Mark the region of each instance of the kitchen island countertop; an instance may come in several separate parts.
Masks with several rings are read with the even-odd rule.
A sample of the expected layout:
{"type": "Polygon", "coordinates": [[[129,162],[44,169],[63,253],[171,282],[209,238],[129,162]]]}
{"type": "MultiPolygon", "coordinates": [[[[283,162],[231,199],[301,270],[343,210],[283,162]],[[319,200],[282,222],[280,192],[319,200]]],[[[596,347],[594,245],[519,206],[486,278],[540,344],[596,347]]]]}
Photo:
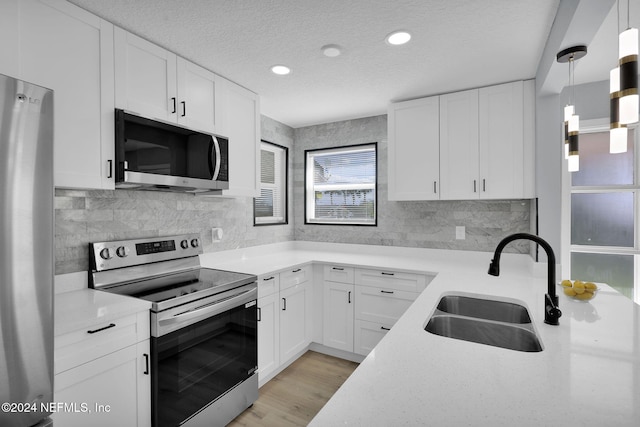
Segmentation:
{"type": "Polygon", "coordinates": [[[492,277],[486,273],[492,253],[295,242],[202,255],[202,265],[257,274],[263,274],[314,261],[397,269],[437,274],[432,282],[311,422],[311,426],[469,425],[518,426],[636,426],[640,424],[640,307],[605,284],[591,302],[570,301],[558,286],[560,308],[563,313],[558,327],[544,324],[544,295],[547,291],[546,274],[533,278],[532,262],[527,255],[503,254],[501,261],[501,277],[492,277]],[[423,329],[441,295],[449,292],[460,292],[516,301],[528,307],[544,350],[533,354],[432,335],[423,329]]]}

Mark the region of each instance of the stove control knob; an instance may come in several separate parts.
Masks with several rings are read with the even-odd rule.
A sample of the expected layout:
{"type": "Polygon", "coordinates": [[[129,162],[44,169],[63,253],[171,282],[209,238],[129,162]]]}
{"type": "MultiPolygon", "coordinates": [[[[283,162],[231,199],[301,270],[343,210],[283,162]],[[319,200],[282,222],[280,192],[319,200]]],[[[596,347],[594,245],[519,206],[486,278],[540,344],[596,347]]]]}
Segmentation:
{"type": "Polygon", "coordinates": [[[189,245],[188,239],[187,241],[186,239],[181,241],[180,246],[184,249],[188,249],[189,245]]]}
{"type": "Polygon", "coordinates": [[[197,239],[192,239],[191,241],[191,245],[193,248],[197,248],[199,245],[199,240],[197,239]]]}
{"type": "Polygon", "coordinates": [[[123,258],[128,256],[130,252],[130,250],[128,247],[124,246],[121,246],[117,248],[116,253],[118,257],[123,258]]]}
{"type": "Polygon", "coordinates": [[[100,257],[105,260],[108,260],[112,258],[112,256],[113,256],[111,251],[110,248],[105,248],[100,251],[100,257]]]}

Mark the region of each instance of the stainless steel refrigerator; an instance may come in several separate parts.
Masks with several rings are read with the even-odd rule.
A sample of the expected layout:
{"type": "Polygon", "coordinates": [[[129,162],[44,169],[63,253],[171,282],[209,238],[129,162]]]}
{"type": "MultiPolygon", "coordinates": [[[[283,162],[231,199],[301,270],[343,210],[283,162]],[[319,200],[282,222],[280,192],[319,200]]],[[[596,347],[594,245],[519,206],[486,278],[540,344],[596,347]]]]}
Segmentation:
{"type": "Polygon", "coordinates": [[[50,425],[48,403],[53,401],[53,278],[54,274],[53,235],[53,91],[2,75],[0,75],[0,381],[0,427],[50,425]]]}

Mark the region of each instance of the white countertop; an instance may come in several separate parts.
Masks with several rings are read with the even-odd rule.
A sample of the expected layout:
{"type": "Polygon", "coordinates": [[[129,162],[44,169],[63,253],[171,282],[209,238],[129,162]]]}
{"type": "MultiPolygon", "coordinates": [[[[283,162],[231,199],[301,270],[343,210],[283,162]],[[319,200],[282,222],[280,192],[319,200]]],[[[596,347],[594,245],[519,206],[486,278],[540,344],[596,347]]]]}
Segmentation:
{"type": "Polygon", "coordinates": [[[498,426],[635,426],[640,425],[640,307],[604,284],[592,302],[571,301],[558,288],[560,308],[563,312],[559,326],[544,325],[544,295],[547,291],[546,277],[532,277],[530,257],[523,255],[502,254],[500,277],[488,276],[487,271],[492,254],[486,253],[296,242],[202,255],[201,261],[204,266],[240,271],[259,275],[314,261],[439,273],[392,329],[349,378],[310,424],[314,426],[352,425],[357,426],[487,425],[498,426]],[[427,321],[442,293],[455,291],[516,300],[527,307],[544,348],[543,352],[527,353],[442,337],[423,331],[427,321]]]}
{"type": "Polygon", "coordinates": [[[80,289],[55,294],[54,322],[54,335],[58,336],[81,329],[90,328],[97,324],[108,323],[115,319],[131,314],[149,310],[151,306],[150,302],[130,297],[89,289],[80,289]]]}

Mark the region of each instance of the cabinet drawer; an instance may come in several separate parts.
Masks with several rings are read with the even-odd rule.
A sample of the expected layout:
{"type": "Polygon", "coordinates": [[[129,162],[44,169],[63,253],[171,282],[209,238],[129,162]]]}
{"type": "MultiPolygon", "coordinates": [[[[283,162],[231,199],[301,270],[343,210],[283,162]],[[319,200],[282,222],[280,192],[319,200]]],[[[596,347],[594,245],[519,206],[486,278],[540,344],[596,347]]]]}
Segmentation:
{"type": "Polygon", "coordinates": [[[259,298],[271,295],[279,290],[280,280],[280,275],[277,273],[273,274],[267,274],[258,276],[257,282],[258,290],[258,298],[259,298]]]}
{"type": "Polygon", "coordinates": [[[311,269],[309,265],[304,265],[306,266],[295,267],[280,273],[280,290],[287,289],[291,287],[305,282],[309,280],[311,275],[311,269]]]}
{"type": "Polygon", "coordinates": [[[382,323],[386,325],[393,325],[402,315],[413,302],[419,294],[414,292],[410,292],[363,286],[356,285],[355,290],[355,317],[356,319],[382,323]]]}
{"type": "Polygon", "coordinates": [[[54,370],[55,374],[62,372],[134,344],[145,339],[149,339],[149,311],[98,323],[90,327],[54,337],[54,370]]]}
{"type": "Polygon", "coordinates": [[[392,325],[361,320],[356,319],[354,323],[354,352],[362,355],[367,356],[391,328],[392,325]]]}
{"type": "Polygon", "coordinates": [[[355,269],[352,267],[347,267],[331,265],[324,265],[324,280],[327,281],[354,284],[355,269]]]}
{"type": "Polygon", "coordinates": [[[420,292],[424,290],[428,282],[432,281],[432,277],[421,274],[398,272],[392,270],[362,269],[358,268],[355,272],[355,283],[359,285],[382,287],[389,289],[400,290],[412,292],[420,292]]]}

